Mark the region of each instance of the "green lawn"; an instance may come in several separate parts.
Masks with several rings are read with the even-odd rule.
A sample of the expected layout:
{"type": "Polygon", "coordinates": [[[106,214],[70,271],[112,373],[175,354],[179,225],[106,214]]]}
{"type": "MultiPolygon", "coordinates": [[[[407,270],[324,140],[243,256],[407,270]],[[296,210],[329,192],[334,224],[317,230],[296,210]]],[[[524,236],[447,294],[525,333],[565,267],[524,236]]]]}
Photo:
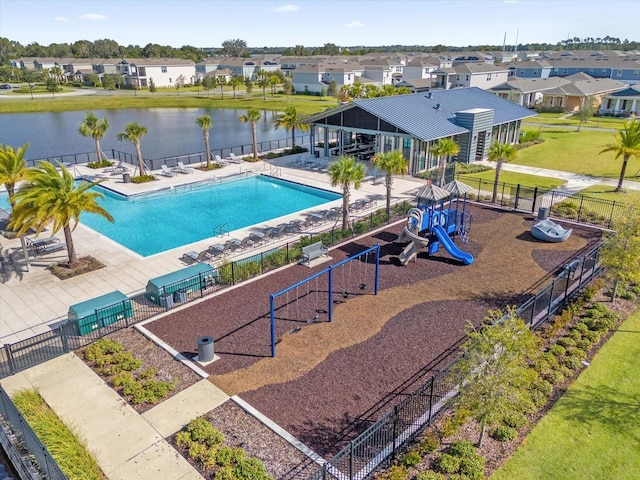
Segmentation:
{"type": "MultiPolygon", "coordinates": [[[[605,144],[613,142],[615,137],[612,132],[581,131],[541,128],[542,136],[545,140],[543,143],[519,150],[517,159],[513,163],[529,166],[572,172],[588,175],[618,179],[622,165],[622,160],[614,160],[614,154],[610,152],[599,154],[605,144]]],[[[625,179],[640,181],[640,176],[635,175],[640,169],[640,159],[629,159],[625,179]]]]}
{"type": "Polygon", "coordinates": [[[49,95],[35,98],[13,99],[3,99],[0,103],[0,113],[42,112],[79,110],[84,111],[103,109],[144,108],[230,108],[241,109],[254,108],[262,110],[282,111],[289,106],[295,106],[299,113],[303,115],[309,115],[337,106],[337,99],[330,97],[317,97],[298,95],[286,97],[282,95],[269,96],[264,102],[262,95],[254,91],[250,96],[238,95],[235,101],[232,92],[225,90],[224,99],[220,99],[220,89],[212,90],[209,95],[202,89],[200,93],[170,90],[162,90],[153,95],[148,92],[138,92],[137,97],[130,91],[118,92],[113,95],[59,96],[53,98],[49,95]]]}
{"type": "MultiPolygon", "coordinates": [[[[579,118],[573,116],[563,119],[564,114],[558,114],[542,113],[535,117],[528,118],[523,122],[526,124],[544,124],[551,125],[574,126],[577,128],[579,124],[579,118]]],[[[583,122],[582,127],[596,128],[612,128],[617,129],[621,128],[624,123],[630,119],[626,118],[603,117],[591,117],[591,119],[585,122],[583,122]]]]}
{"type": "Polygon", "coordinates": [[[604,345],[591,364],[531,432],[512,458],[491,476],[491,480],[533,479],[538,480],[636,480],[640,471],[640,360],[640,310],[624,322],[610,340],[604,345]]]}
{"type": "Polygon", "coordinates": [[[604,200],[628,203],[633,199],[640,199],[640,191],[628,190],[618,193],[614,192],[615,187],[604,185],[594,185],[581,191],[580,194],[604,200]]]}
{"type": "MultiPolygon", "coordinates": [[[[512,172],[503,170],[500,175],[500,182],[515,185],[519,184],[523,186],[544,188],[545,189],[554,189],[565,183],[565,181],[554,178],[512,172]]],[[[481,179],[493,183],[495,176],[495,170],[491,170],[470,174],[464,174],[460,181],[466,181],[463,179],[481,179]]]]}

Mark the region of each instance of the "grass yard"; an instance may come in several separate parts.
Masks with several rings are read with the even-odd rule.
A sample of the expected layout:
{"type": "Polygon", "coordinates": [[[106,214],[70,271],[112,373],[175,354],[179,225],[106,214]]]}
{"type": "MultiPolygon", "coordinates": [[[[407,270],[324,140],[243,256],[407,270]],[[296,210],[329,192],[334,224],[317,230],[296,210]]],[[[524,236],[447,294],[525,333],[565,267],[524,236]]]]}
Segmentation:
{"type": "MultiPolygon", "coordinates": [[[[574,126],[577,128],[580,122],[578,117],[573,116],[563,119],[564,114],[542,113],[537,116],[538,117],[527,118],[525,122],[527,124],[542,124],[551,125],[574,126]]],[[[591,119],[585,122],[583,122],[582,127],[596,128],[612,128],[617,129],[621,128],[625,121],[630,120],[626,118],[604,117],[591,117],[591,119]]]]}
{"type": "Polygon", "coordinates": [[[491,476],[491,480],[531,479],[578,480],[637,479],[640,471],[640,363],[640,309],[622,324],[614,335],[601,349],[591,364],[532,431],[512,458],[491,476]]]}
{"type": "MultiPolygon", "coordinates": [[[[554,189],[562,185],[564,181],[559,179],[507,171],[503,170],[500,175],[500,182],[515,185],[519,184],[523,186],[532,187],[537,187],[547,189],[554,189]]],[[[495,171],[494,169],[470,174],[465,174],[461,176],[461,181],[466,181],[463,179],[479,179],[493,183],[495,176],[495,171]]]]}
{"type": "Polygon", "coordinates": [[[607,185],[594,185],[581,191],[580,194],[604,200],[626,203],[630,203],[634,199],[640,200],[640,192],[633,190],[629,190],[617,193],[613,192],[615,188],[607,185]]]}
{"type": "Polygon", "coordinates": [[[29,98],[10,100],[5,98],[0,104],[0,113],[46,112],[59,111],[135,108],[229,108],[242,109],[255,108],[261,110],[283,111],[290,106],[295,106],[300,115],[309,115],[337,106],[337,99],[330,97],[323,98],[299,95],[286,97],[283,95],[267,96],[266,101],[254,92],[251,96],[239,95],[235,101],[232,92],[225,91],[224,99],[221,99],[219,89],[211,91],[209,97],[203,89],[198,96],[189,91],[180,94],[165,89],[153,95],[148,92],[139,92],[135,97],[130,91],[123,95],[116,92],[112,95],[62,96],[51,97],[51,95],[36,97],[33,101],[29,98]]]}
{"type": "MultiPolygon", "coordinates": [[[[572,172],[588,175],[618,179],[622,165],[622,160],[614,160],[614,154],[610,152],[599,154],[605,144],[615,141],[612,132],[580,131],[542,128],[543,143],[520,150],[517,159],[512,163],[542,168],[572,172]]],[[[629,160],[626,172],[625,178],[631,180],[640,180],[640,176],[636,175],[640,169],[640,160],[634,158],[629,160]]]]}

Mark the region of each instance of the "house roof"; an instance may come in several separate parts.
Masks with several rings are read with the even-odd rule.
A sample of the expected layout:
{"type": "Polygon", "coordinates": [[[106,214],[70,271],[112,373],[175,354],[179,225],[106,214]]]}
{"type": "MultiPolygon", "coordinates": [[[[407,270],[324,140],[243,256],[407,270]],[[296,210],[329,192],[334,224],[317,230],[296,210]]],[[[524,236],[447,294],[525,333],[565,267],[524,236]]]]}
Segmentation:
{"type": "Polygon", "coordinates": [[[508,68],[504,67],[500,67],[493,65],[485,63],[461,63],[455,65],[452,67],[455,73],[472,74],[487,73],[508,72],[508,68]]]}
{"type": "Polygon", "coordinates": [[[635,85],[637,86],[631,86],[628,88],[612,93],[610,96],[617,97],[628,97],[626,96],[633,97],[640,96],[640,85],[635,85]]]}
{"type": "Polygon", "coordinates": [[[477,108],[494,110],[493,124],[497,125],[536,115],[536,113],[514,104],[491,93],[477,87],[448,90],[438,90],[433,92],[355,100],[345,105],[305,118],[304,123],[312,123],[352,108],[359,108],[404,131],[416,138],[425,141],[448,137],[469,132],[464,128],[454,123],[456,112],[477,108]]]}
{"type": "Polygon", "coordinates": [[[587,96],[606,93],[614,91],[624,87],[625,83],[606,78],[596,79],[591,78],[590,80],[581,80],[572,82],[547,91],[545,93],[553,95],[587,96]]]}
{"type": "Polygon", "coordinates": [[[175,58],[138,58],[125,60],[119,63],[127,63],[131,65],[142,66],[194,66],[195,62],[191,60],[175,58]]]}
{"type": "Polygon", "coordinates": [[[490,91],[500,92],[509,91],[517,91],[523,93],[529,93],[550,90],[571,82],[564,77],[532,78],[531,79],[515,77],[510,79],[506,82],[490,89],[490,91]]]}

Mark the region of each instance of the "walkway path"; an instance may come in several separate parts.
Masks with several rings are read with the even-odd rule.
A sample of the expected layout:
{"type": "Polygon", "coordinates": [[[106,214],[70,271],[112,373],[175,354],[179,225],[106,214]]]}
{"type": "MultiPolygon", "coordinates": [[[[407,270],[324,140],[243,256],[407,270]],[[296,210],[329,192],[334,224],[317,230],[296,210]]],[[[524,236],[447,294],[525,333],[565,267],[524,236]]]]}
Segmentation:
{"type": "Polygon", "coordinates": [[[227,401],[229,397],[211,383],[204,379],[141,415],[129,405],[79,358],[75,354],[70,353],[31,368],[1,381],[2,386],[9,395],[26,388],[37,388],[46,402],[67,425],[71,425],[87,443],[89,450],[93,452],[100,467],[110,480],[156,480],[160,478],[167,480],[199,480],[204,478],[164,439],[180,430],[191,420],[208,412],[227,401]]]}

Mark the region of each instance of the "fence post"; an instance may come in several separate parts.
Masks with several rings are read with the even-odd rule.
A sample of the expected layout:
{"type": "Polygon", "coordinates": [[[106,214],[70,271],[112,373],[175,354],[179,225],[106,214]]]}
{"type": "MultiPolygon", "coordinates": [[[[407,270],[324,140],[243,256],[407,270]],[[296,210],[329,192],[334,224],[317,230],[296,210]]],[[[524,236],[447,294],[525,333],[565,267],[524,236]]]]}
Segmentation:
{"type": "Polygon", "coordinates": [[[354,452],[353,441],[350,441],[349,444],[350,449],[349,456],[349,480],[353,480],[354,478],[353,474],[354,466],[354,452]]]}
{"type": "Polygon", "coordinates": [[[232,285],[235,285],[235,269],[234,267],[235,263],[233,260],[231,263],[232,283],[232,285]]]}
{"type": "Polygon", "coordinates": [[[549,300],[547,308],[547,314],[546,312],[547,319],[550,315],[550,312],[551,306],[553,302],[553,298],[555,287],[556,280],[555,278],[552,282],[550,290],[549,300]]]}
{"type": "Polygon", "coordinates": [[[616,201],[614,200],[612,205],[611,206],[611,211],[607,227],[611,228],[612,223],[613,219],[613,215],[615,210],[616,205],[616,201]]]}
{"type": "Polygon", "coordinates": [[[17,371],[15,367],[13,356],[13,354],[11,350],[11,344],[7,344],[4,348],[5,348],[7,355],[7,360],[11,374],[12,375],[16,373],[17,373],[17,371]]]}
{"type": "Polygon", "coordinates": [[[534,187],[533,198],[531,214],[535,213],[537,199],[538,191],[538,186],[534,187]]]}
{"type": "Polygon", "coordinates": [[[584,195],[581,195],[580,200],[580,205],[578,209],[577,216],[577,221],[579,222],[580,220],[582,208],[583,207],[584,195]]]}
{"type": "Polygon", "coordinates": [[[516,210],[518,209],[520,190],[520,184],[517,184],[516,189],[516,198],[514,204],[514,210],[516,210]]]}
{"type": "Polygon", "coordinates": [[[432,376],[431,379],[429,390],[429,403],[428,418],[427,425],[431,425],[432,416],[433,398],[434,382],[435,376],[432,376]]]}
{"type": "Polygon", "coordinates": [[[565,287],[565,290],[563,302],[567,302],[566,301],[568,295],[568,291],[572,270],[571,268],[567,268],[566,273],[567,273],[566,277],[567,279],[565,287]]]}
{"type": "Polygon", "coordinates": [[[397,445],[396,445],[398,425],[398,408],[396,404],[393,408],[393,430],[392,437],[393,435],[392,451],[391,460],[394,460],[396,456],[396,451],[397,445]]]}
{"type": "Polygon", "coordinates": [[[59,334],[60,335],[64,353],[69,353],[70,351],[69,347],[68,340],[65,329],[64,330],[64,325],[60,325],[58,328],[59,334]]]}

